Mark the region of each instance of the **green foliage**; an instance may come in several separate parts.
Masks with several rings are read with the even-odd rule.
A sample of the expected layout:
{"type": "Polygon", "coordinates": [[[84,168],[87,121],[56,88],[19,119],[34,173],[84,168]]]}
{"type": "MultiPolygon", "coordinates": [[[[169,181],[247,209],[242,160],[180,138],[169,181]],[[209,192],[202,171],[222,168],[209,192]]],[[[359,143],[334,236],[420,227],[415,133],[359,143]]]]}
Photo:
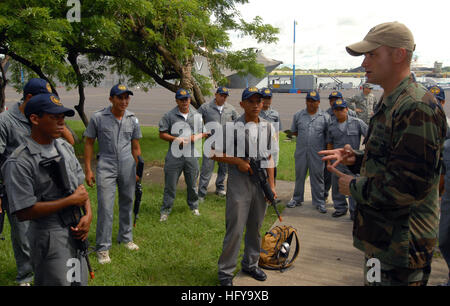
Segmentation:
{"type": "Polygon", "coordinates": [[[250,48],[239,51],[231,52],[227,53],[227,58],[226,60],[228,65],[238,71],[239,76],[245,76],[250,74],[258,77],[262,77],[266,74],[265,68],[263,64],[258,64],[256,61],[256,52],[254,48],[250,48]]]}
{"type": "MultiPolygon", "coordinates": [[[[84,55],[89,59],[88,64],[80,65],[81,79],[84,85],[98,85],[103,78],[107,66],[129,81],[131,85],[138,85],[146,89],[157,83],[173,91],[178,88],[168,81],[174,79],[194,90],[194,97],[202,103],[203,95],[209,94],[213,83],[224,84],[224,77],[220,69],[227,68],[238,71],[241,75],[252,74],[259,77],[264,73],[261,65],[256,64],[255,57],[251,55],[249,50],[228,53],[217,53],[216,49],[228,49],[231,45],[227,31],[241,32],[243,36],[255,37],[258,42],[274,43],[277,39],[278,29],[264,23],[257,15],[252,22],[243,21],[235,5],[248,3],[245,0],[83,0],[81,6],[81,22],[68,22],[66,15],[69,9],[67,1],[59,0],[27,1],[7,0],[0,3],[0,54],[13,53],[27,62],[22,62],[26,78],[41,73],[50,79],[59,80],[69,88],[78,85],[78,77],[67,61],[69,55],[84,55]],[[212,68],[212,81],[200,77],[193,72],[193,56],[203,56],[207,58],[212,68]]],[[[15,69],[15,80],[17,85],[19,69],[15,69]]]]}

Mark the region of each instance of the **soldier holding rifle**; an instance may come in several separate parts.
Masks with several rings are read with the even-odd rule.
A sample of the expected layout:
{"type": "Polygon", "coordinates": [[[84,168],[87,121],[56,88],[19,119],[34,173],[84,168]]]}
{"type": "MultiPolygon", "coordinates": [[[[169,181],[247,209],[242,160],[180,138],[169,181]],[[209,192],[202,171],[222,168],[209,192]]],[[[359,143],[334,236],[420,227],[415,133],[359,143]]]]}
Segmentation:
{"type": "Polygon", "coordinates": [[[31,220],[30,227],[28,232],[31,248],[31,258],[35,277],[34,285],[60,285],[87,284],[87,264],[84,258],[75,263],[73,260],[79,259],[76,240],[86,241],[92,218],[91,207],[88,194],[83,184],[84,178],[83,171],[74,153],[72,146],[59,138],[64,129],[64,116],[74,116],[74,111],[63,106],[58,97],[52,94],[40,94],[31,98],[25,108],[25,115],[31,123],[31,136],[25,138],[25,142],[16,149],[2,167],[2,171],[9,200],[9,209],[11,214],[15,214],[20,221],[31,220]],[[70,191],[69,193],[59,187],[57,182],[52,178],[52,174],[42,167],[42,162],[55,157],[60,158],[67,173],[67,179],[70,191]],[[80,217],[76,225],[69,226],[64,223],[62,212],[78,207],[82,207],[86,214],[80,217]],[[74,275],[69,271],[74,264],[74,275]]]}
{"type": "Polygon", "coordinates": [[[264,194],[259,181],[252,178],[253,173],[249,160],[251,158],[261,164],[260,167],[266,168],[269,185],[276,200],[274,177],[274,164],[269,151],[265,150],[266,146],[258,146],[262,142],[269,143],[272,137],[272,124],[258,116],[263,106],[262,95],[257,88],[251,87],[244,90],[240,104],[246,113],[234,121],[233,129],[224,128],[223,141],[227,144],[219,149],[220,140],[216,145],[212,154],[212,159],[229,164],[229,175],[227,183],[226,214],[226,232],[223,243],[223,249],[218,264],[218,278],[222,286],[232,286],[233,274],[236,266],[243,234],[245,229],[245,249],[242,262],[242,271],[259,281],[265,281],[267,276],[258,266],[261,244],[259,231],[264,218],[267,206],[264,194]],[[238,126],[242,127],[241,133],[238,126]],[[229,135],[230,131],[234,135],[229,135]]]}

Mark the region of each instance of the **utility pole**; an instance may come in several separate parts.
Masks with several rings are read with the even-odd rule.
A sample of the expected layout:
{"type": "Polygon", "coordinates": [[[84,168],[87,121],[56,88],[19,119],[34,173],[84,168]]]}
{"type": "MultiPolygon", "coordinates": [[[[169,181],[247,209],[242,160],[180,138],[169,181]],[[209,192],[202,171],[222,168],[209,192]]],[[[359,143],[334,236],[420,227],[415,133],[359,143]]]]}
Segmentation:
{"type": "Polygon", "coordinates": [[[291,93],[297,93],[295,77],[296,70],[295,59],[295,52],[296,34],[296,28],[297,22],[298,21],[294,20],[294,27],[293,44],[293,68],[292,89],[288,92],[291,93]]]}

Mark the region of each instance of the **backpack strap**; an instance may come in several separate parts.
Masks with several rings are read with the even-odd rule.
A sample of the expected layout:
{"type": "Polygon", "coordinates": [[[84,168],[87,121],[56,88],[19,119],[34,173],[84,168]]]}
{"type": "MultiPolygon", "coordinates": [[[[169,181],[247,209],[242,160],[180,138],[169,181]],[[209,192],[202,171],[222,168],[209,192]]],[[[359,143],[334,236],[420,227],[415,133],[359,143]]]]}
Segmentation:
{"type": "Polygon", "coordinates": [[[294,237],[295,237],[296,244],[296,248],[295,249],[294,254],[290,260],[285,262],[282,267],[281,272],[283,272],[283,270],[291,266],[293,262],[297,257],[299,253],[300,248],[299,241],[297,234],[295,230],[293,230],[291,234],[288,238],[287,240],[289,240],[289,244],[291,244],[293,236],[294,237]]]}

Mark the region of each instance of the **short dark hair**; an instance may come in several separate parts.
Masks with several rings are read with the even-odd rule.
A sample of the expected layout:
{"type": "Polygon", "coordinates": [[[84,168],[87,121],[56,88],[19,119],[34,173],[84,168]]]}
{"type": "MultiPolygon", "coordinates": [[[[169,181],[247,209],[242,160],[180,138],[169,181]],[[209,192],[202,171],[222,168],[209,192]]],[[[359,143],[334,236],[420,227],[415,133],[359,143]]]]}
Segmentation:
{"type": "MultiPolygon", "coordinates": [[[[45,113],[46,112],[40,111],[37,113],[34,114],[36,115],[40,118],[42,118],[45,113]]],[[[29,123],[32,125],[32,122],[30,120],[30,116],[35,113],[31,113],[31,114],[26,115],[26,117],[29,123]]]]}

